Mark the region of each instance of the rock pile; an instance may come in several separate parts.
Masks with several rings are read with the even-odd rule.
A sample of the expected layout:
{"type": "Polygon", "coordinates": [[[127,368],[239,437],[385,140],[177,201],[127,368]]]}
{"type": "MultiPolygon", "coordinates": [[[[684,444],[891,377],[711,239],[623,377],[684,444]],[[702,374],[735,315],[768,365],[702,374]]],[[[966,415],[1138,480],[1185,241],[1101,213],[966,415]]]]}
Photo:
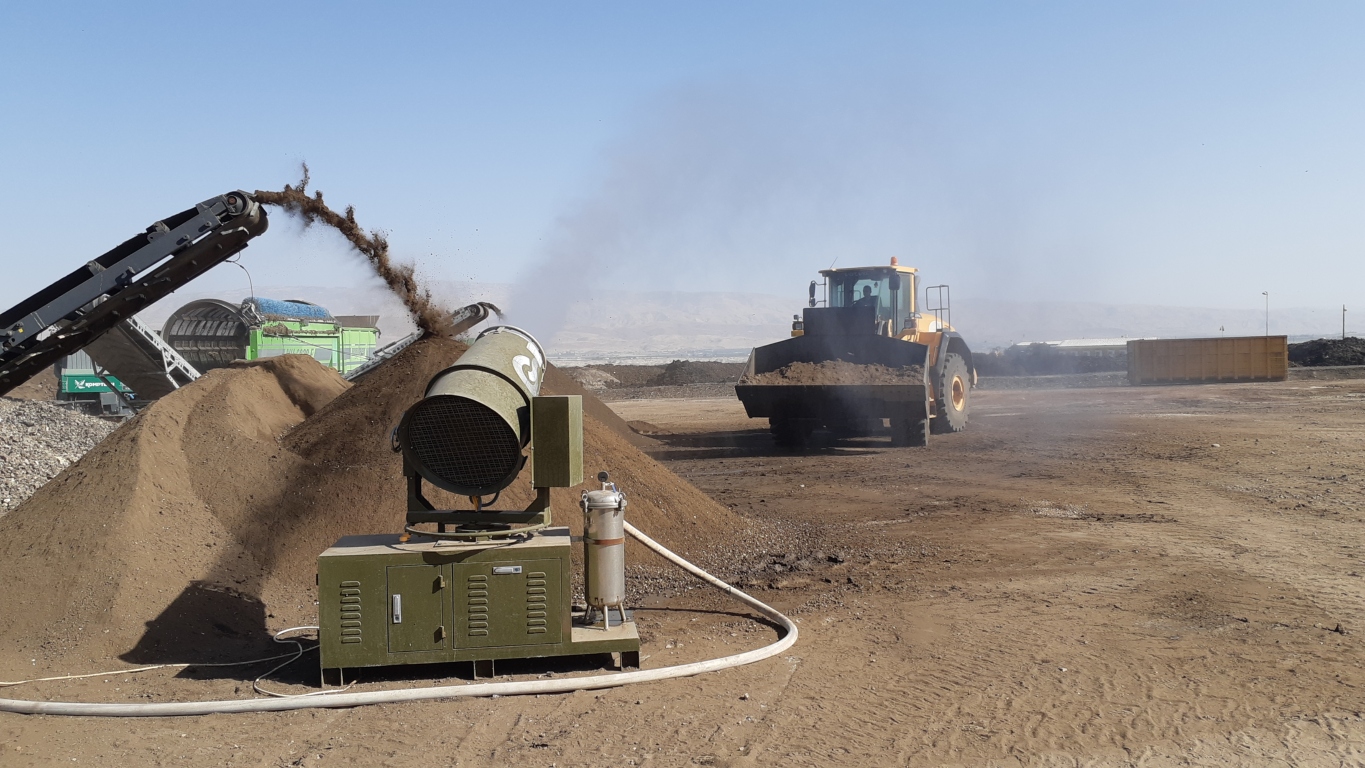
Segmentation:
{"type": "Polygon", "coordinates": [[[1288,357],[1292,364],[1303,366],[1326,366],[1365,365],[1365,339],[1353,337],[1342,339],[1318,339],[1289,345],[1288,357]]]}
{"type": "Polygon", "coordinates": [[[114,429],[116,424],[50,402],[0,398],[0,517],[19,505],[49,480],[77,461],[114,429]]]}

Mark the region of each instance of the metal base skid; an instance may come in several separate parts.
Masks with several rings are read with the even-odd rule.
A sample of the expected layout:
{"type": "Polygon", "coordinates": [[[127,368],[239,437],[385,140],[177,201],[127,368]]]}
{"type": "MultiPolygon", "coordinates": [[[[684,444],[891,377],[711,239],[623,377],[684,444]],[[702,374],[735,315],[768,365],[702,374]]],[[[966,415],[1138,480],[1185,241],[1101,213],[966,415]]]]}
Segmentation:
{"type": "Polygon", "coordinates": [[[618,653],[623,667],[639,667],[639,637],[633,620],[605,628],[575,624],[571,610],[570,535],[568,528],[556,526],[521,539],[489,540],[471,543],[414,539],[405,543],[395,534],[344,537],[318,557],[320,665],[325,670],[392,665],[463,661],[475,661],[476,676],[491,676],[493,660],[618,653]]]}

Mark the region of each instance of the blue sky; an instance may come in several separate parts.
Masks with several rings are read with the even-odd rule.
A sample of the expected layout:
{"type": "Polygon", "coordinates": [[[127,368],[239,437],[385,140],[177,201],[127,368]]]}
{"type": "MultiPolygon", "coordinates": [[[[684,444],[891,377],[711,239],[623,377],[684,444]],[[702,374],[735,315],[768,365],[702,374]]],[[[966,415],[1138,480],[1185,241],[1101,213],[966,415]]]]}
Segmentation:
{"type": "MultiPolygon", "coordinates": [[[[6,4],[0,13],[0,302],[10,304],[160,218],[229,189],[279,188],[306,159],[331,203],[356,205],[363,225],[389,230],[396,254],[437,279],[522,283],[521,302],[551,303],[591,283],[690,290],[714,288],[801,296],[815,269],[899,257],[965,296],[1257,308],[1266,289],[1280,306],[1365,303],[1365,5],[1357,3],[723,3],[339,4],[6,4]]],[[[242,258],[258,284],[349,285],[369,278],[335,239],[278,217],[242,258]]],[[[226,293],[242,279],[220,268],[226,293]]]]}

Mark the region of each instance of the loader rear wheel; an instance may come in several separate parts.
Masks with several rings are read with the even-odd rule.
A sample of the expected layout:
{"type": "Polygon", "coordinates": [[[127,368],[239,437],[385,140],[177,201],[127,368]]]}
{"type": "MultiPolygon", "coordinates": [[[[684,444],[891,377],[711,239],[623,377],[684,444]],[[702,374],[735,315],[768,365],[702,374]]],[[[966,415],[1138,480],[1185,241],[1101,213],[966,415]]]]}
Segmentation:
{"type": "Polygon", "coordinates": [[[931,420],[931,431],[935,434],[944,434],[964,431],[968,423],[969,397],[971,386],[971,375],[963,357],[956,353],[948,353],[945,357],[940,376],[936,388],[935,418],[931,420]]]}

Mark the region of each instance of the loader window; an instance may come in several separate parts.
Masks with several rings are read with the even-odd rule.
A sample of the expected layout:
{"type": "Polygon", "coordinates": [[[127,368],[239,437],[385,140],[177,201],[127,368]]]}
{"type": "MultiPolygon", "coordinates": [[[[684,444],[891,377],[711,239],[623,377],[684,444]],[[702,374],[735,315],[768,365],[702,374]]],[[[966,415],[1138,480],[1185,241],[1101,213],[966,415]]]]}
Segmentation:
{"type": "Polygon", "coordinates": [[[913,282],[908,277],[901,277],[896,291],[891,290],[892,275],[887,273],[855,273],[839,274],[830,275],[830,307],[846,307],[871,305],[876,307],[876,318],[878,322],[891,321],[894,331],[899,332],[909,313],[910,298],[913,293],[913,282]]]}

